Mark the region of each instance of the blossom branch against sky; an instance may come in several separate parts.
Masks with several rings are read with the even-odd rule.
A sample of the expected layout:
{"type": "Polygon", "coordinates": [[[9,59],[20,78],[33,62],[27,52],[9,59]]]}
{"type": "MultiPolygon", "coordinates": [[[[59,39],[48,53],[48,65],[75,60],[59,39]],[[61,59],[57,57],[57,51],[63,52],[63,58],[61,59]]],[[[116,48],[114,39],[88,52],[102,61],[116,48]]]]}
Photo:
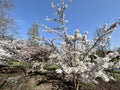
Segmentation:
{"type": "MultiPolygon", "coordinates": [[[[69,22],[66,25],[66,26],[69,30],[68,31],[69,34],[72,34],[76,28],[80,30],[81,33],[84,33],[85,30],[89,31],[89,37],[92,38],[94,37],[95,30],[101,25],[103,25],[105,22],[111,24],[111,23],[116,21],[120,16],[120,4],[119,6],[120,1],[118,0],[112,1],[114,0],[102,0],[98,1],[94,0],[90,1],[86,0],[74,0],[70,6],[66,11],[66,18],[69,22]]],[[[16,3],[16,7],[12,12],[11,10],[11,15],[15,18],[17,19],[25,22],[25,24],[20,24],[18,21],[18,25],[20,25],[20,29],[19,30],[21,34],[20,38],[21,37],[27,39],[27,37],[26,33],[28,29],[28,28],[33,22],[37,21],[41,24],[43,23],[48,25],[49,26],[54,26],[55,24],[54,22],[47,24],[44,20],[46,16],[53,17],[55,16],[54,9],[51,8],[50,3],[51,5],[51,0],[36,1],[32,0],[16,0],[15,5],[16,3]]],[[[113,38],[111,40],[112,47],[117,46],[119,46],[120,41],[118,40],[120,31],[119,28],[112,34],[113,38]]],[[[50,37],[51,36],[46,33],[41,33],[42,36],[47,36],[45,37],[50,38],[50,37]]],[[[39,29],[42,30],[42,28],[39,29]]]]}

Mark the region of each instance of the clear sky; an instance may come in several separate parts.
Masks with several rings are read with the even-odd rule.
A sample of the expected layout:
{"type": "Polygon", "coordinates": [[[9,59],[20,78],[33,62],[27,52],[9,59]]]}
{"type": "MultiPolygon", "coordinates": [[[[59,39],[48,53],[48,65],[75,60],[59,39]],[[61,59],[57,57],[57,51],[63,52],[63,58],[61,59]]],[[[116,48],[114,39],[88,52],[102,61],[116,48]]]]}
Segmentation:
{"type": "MultiPolygon", "coordinates": [[[[71,34],[73,33],[75,29],[79,29],[81,32],[82,33],[87,30],[89,33],[89,38],[91,38],[94,36],[95,32],[95,30],[105,23],[108,23],[109,25],[114,22],[117,21],[118,18],[120,18],[120,0],[73,0],[73,1],[65,13],[66,14],[66,18],[69,22],[65,25],[68,29],[68,33],[71,34]]],[[[55,17],[55,10],[51,8],[50,3],[53,0],[15,0],[15,7],[11,12],[11,16],[16,20],[18,27],[18,29],[20,33],[19,37],[26,38],[27,38],[26,33],[28,29],[31,25],[34,22],[38,21],[40,25],[41,24],[45,24],[49,26],[53,25],[51,23],[44,20],[46,16],[53,17],[55,17]]],[[[111,43],[112,47],[115,47],[120,46],[120,26],[112,35],[111,43]]],[[[48,37],[50,36],[46,33],[43,33],[42,31],[42,27],[40,27],[40,32],[42,36],[48,37]]],[[[60,0],[56,0],[54,1],[58,1],[60,0]]]]}

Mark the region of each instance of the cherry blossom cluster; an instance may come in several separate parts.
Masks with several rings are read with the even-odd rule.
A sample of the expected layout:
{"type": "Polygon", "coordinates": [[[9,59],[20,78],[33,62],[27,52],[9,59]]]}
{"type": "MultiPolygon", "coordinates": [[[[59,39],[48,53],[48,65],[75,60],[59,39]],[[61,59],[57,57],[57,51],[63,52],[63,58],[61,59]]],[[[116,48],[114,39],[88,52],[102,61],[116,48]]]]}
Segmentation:
{"type": "Polygon", "coordinates": [[[23,60],[24,61],[27,56],[29,59],[28,55],[29,57],[28,53],[29,53],[27,50],[27,44],[26,46],[24,40],[19,39],[13,40],[6,39],[2,39],[0,42],[0,48],[2,52],[0,52],[4,54],[0,55],[3,57],[0,59],[9,60],[19,60],[19,61],[23,60]]]}

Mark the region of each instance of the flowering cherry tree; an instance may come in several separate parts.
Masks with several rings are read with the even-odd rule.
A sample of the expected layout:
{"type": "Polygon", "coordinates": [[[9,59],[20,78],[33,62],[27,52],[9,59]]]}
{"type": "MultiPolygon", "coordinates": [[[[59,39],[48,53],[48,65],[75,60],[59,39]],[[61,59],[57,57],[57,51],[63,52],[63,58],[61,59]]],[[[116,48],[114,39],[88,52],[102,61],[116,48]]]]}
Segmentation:
{"type": "Polygon", "coordinates": [[[45,59],[48,57],[49,53],[51,50],[51,48],[47,48],[48,46],[46,45],[37,47],[31,46],[30,47],[30,42],[22,39],[8,40],[10,39],[2,39],[1,37],[0,44],[0,52],[1,52],[0,56],[0,60],[8,61],[9,60],[15,60],[24,62],[25,61],[29,61],[27,62],[31,61],[36,60],[38,59],[42,61],[46,61],[45,59]]]}
{"type": "MultiPolygon", "coordinates": [[[[119,24],[120,26],[120,19],[116,22],[109,26],[104,25],[102,29],[101,27],[102,34],[98,37],[97,37],[92,40],[88,39],[88,32],[86,31],[82,34],[81,35],[80,30],[76,29],[73,35],[69,35],[67,32],[67,28],[65,26],[65,22],[66,24],[67,20],[65,20],[65,15],[64,13],[72,1],[73,0],[59,0],[60,2],[59,4],[55,4],[54,0],[51,4],[52,8],[56,9],[56,15],[58,15],[58,18],[52,18],[46,17],[47,22],[48,21],[55,21],[55,22],[60,25],[56,27],[49,27],[43,24],[42,26],[44,29],[44,31],[49,32],[56,35],[57,36],[48,40],[44,38],[39,38],[42,42],[40,46],[30,46],[30,42],[25,40],[19,39],[12,40],[0,38],[0,60],[8,60],[27,61],[40,60],[45,60],[45,62],[48,58],[52,63],[54,63],[61,67],[58,69],[56,69],[56,73],[61,74],[62,74],[62,79],[70,81],[73,83],[73,90],[80,90],[81,81],[82,82],[91,82],[98,83],[96,79],[98,77],[102,78],[103,80],[107,82],[112,79],[112,80],[116,80],[111,76],[106,73],[107,68],[108,69],[117,68],[120,68],[120,61],[118,57],[118,59],[115,63],[113,59],[120,56],[120,54],[116,51],[109,53],[104,57],[99,57],[96,53],[97,47],[102,46],[106,45],[105,44],[104,42],[109,40],[111,38],[110,34],[115,31],[115,29],[119,24]]],[[[35,67],[40,63],[36,63],[32,66],[35,67]]],[[[43,69],[41,65],[42,71],[43,69]]]]}
{"type": "Polygon", "coordinates": [[[97,47],[106,45],[102,42],[104,41],[108,41],[111,37],[112,36],[109,36],[115,29],[119,24],[120,26],[120,22],[119,20],[108,27],[109,26],[104,25],[102,29],[101,27],[102,34],[98,37],[94,38],[93,40],[89,40],[87,37],[88,32],[86,30],[82,35],[78,29],[76,29],[73,35],[68,35],[65,27],[65,23],[66,23],[64,11],[67,9],[72,0],[67,0],[67,2],[66,2],[63,0],[59,0],[60,2],[60,4],[55,5],[53,1],[51,4],[52,8],[55,8],[56,10],[56,14],[60,17],[58,18],[46,18],[47,21],[54,21],[61,25],[58,27],[51,28],[45,25],[42,25],[45,31],[56,34],[59,37],[50,39],[50,43],[51,41],[55,46],[54,42],[55,40],[62,39],[59,43],[61,45],[52,53],[51,53],[50,57],[49,57],[51,61],[59,65],[61,69],[57,69],[56,72],[58,73],[62,73],[66,76],[63,77],[65,77],[69,75],[71,77],[74,84],[74,88],[77,90],[80,90],[80,82],[93,82],[98,83],[96,79],[97,77],[101,77],[104,81],[108,82],[111,79],[115,80],[113,77],[106,74],[105,70],[108,69],[112,68],[113,66],[119,68],[120,68],[120,61],[119,61],[116,63],[112,62],[111,60],[116,57],[119,56],[119,53],[117,52],[110,53],[108,54],[104,57],[98,57],[98,55],[96,53],[97,47]],[[91,58],[91,56],[94,56],[94,58],[91,58]],[[62,41],[64,42],[61,42],[62,41]]]}

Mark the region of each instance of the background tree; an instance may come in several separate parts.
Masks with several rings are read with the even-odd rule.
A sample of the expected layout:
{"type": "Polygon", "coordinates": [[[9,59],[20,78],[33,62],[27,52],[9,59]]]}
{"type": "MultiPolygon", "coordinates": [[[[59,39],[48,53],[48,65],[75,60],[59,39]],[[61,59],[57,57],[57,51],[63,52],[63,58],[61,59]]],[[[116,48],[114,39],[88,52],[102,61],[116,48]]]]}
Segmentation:
{"type": "Polygon", "coordinates": [[[4,37],[3,38],[14,36],[13,35],[15,32],[14,26],[13,26],[15,22],[14,23],[13,17],[12,19],[9,15],[9,12],[13,7],[14,6],[11,0],[0,0],[0,37],[4,37]]]}
{"type": "Polygon", "coordinates": [[[30,43],[31,41],[31,46],[39,46],[39,38],[40,40],[39,31],[39,24],[36,22],[32,24],[31,27],[30,26],[27,33],[28,35],[30,43]]]}

